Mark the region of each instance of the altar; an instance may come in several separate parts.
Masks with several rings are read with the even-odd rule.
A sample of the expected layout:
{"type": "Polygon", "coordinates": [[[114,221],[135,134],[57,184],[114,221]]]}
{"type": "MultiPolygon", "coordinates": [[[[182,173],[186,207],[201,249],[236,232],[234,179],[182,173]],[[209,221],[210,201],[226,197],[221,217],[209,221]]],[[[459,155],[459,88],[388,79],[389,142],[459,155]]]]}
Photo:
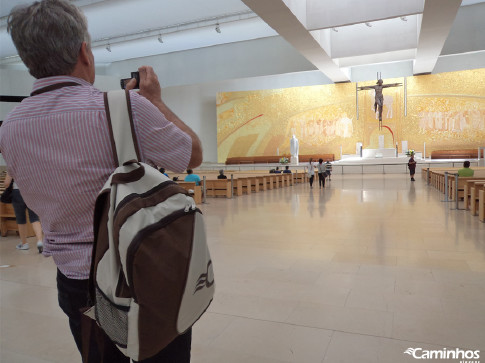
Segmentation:
{"type": "Polygon", "coordinates": [[[380,148],[376,149],[363,149],[362,152],[362,158],[381,158],[396,157],[396,149],[394,148],[380,148]]]}

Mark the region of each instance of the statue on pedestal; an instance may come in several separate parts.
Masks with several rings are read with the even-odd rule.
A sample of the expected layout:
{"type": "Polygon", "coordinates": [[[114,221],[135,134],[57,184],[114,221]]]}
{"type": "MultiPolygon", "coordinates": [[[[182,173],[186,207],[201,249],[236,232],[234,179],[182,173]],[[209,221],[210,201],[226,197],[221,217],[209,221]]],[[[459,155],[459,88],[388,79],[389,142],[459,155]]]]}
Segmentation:
{"type": "Polygon", "coordinates": [[[299,163],[298,157],[299,149],[299,144],[298,140],[294,134],[290,140],[290,148],[291,158],[290,162],[293,164],[298,165],[299,163]]]}

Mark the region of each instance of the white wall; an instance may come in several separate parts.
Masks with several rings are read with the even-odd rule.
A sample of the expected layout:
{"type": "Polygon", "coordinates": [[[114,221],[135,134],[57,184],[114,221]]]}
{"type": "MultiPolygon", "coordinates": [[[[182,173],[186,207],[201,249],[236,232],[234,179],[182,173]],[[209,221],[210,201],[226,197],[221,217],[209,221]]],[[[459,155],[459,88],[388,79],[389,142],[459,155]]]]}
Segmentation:
{"type": "Polygon", "coordinates": [[[270,37],[251,41],[234,43],[192,50],[136,59],[113,63],[106,74],[127,77],[141,65],[151,65],[158,75],[163,87],[196,84],[232,79],[261,76],[312,70],[317,69],[285,41],[280,37],[270,37]]]}
{"type": "Polygon", "coordinates": [[[441,55],[453,54],[477,51],[478,50],[485,50],[485,3],[482,3],[473,5],[460,7],[460,9],[454,21],[448,37],[443,47],[441,55]]]}

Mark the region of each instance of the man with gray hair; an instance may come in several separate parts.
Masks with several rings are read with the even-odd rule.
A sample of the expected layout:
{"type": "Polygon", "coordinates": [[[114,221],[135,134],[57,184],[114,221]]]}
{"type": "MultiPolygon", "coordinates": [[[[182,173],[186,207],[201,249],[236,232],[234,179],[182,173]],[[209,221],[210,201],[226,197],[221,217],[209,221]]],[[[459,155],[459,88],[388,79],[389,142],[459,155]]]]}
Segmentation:
{"type": "MultiPolygon", "coordinates": [[[[81,316],[79,309],[88,305],[88,285],[94,236],[92,221],[96,196],[116,166],[111,144],[102,92],[94,87],[95,66],[86,19],[80,10],[67,0],[44,0],[30,5],[14,8],[9,16],[7,27],[20,56],[35,80],[31,97],[27,98],[8,115],[0,130],[0,148],[8,166],[8,171],[15,179],[27,205],[39,215],[45,235],[43,255],[52,257],[57,266],[57,280],[59,304],[68,317],[71,330],[79,351],[83,344],[89,345],[89,362],[130,362],[107,337],[103,336],[103,349],[98,349],[97,341],[83,342],[81,336],[81,316]]],[[[200,141],[196,134],[169,109],[162,100],[159,80],[151,67],[143,66],[139,68],[140,78],[140,92],[132,91],[136,82],[133,78],[126,86],[130,93],[133,121],[142,161],[154,165],[165,165],[168,169],[178,172],[198,166],[202,161],[202,150],[200,141]]],[[[159,353],[143,362],[190,362],[191,330],[177,338],[159,353]]]]}

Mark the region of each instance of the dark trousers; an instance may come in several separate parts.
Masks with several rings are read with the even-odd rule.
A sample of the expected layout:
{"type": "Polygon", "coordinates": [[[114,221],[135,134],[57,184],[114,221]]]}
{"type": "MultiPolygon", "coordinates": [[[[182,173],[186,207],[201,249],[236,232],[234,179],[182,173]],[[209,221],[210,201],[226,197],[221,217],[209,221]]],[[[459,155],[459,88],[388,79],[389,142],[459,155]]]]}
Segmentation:
{"type": "Polygon", "coordinates": [[[314,175],[312,175],[309,179],[310,187],[312,187],[314,179],[314,175]]]}
{"type": "Polygon", "coordinates": [[[319,179],[319,186],[321,187],[325,187],[325,173],[318,173],[319,179]]]}
{"type": "MultiPolygon", "coordinates": [[[[59,305],[63,311],[68,317],[71,331],[79,351],[81,352],[82,347],[81,322],[81,314],[79,310],[88,306],[88,280],[80,280],[70,279],[65,276],[58,270],[57,275],[58,299],[59,305]]],[[[192,332],[190,328],[187,332],[179,336],[160,352],[154,356],[139,362],[148,363],[190,363],[190,357],[192,332]]],[[[129,363],[130,359],[123,355],[109,339],[104,333],[103,336],[103,348],[98,350],[98,344],[94,336],[92,336],[89,345],[89,363],[129,363]]]]}

